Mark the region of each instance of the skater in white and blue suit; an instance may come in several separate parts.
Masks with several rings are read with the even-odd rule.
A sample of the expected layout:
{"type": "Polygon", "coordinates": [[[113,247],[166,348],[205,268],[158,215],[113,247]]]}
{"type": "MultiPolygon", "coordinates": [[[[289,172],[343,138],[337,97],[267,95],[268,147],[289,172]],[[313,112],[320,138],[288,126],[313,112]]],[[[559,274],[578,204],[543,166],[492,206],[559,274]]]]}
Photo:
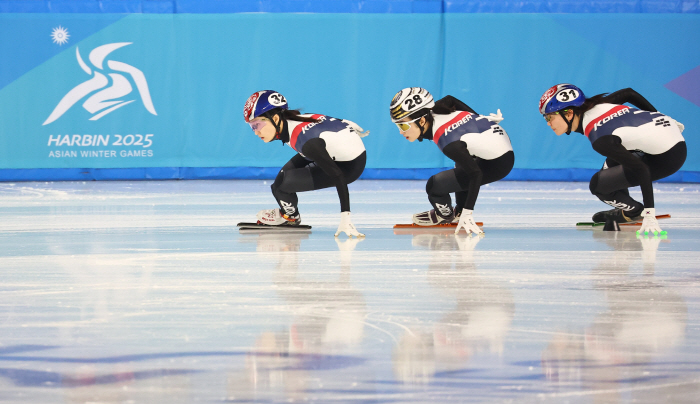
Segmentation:
{"type": "Polygon", "coordinates": [[[244,118],[256,135],[267,143],[279,139],[298,153],[283,166],[271,187],[272,192],[281,208],[260,211],[257,215],[259,223],[274,226],[295,226],[302,222],[299,214],[297,193],[336,186],[340,201],[340,224],[335,235],[345,232],[348,236],[365,237],[354,226],[351,220],[348,184],[358,179],[364,170],[366,162],[366,151],[361,138],[369,133],[353,122],[316,114],[302,114],[297,110],[289,110],[286,99],[279,93],[268,89],[251,94],[244,107],[244,118]]]}
{"type": "Polygon", "coordinates": [[[449,95],[435,102],[431,94],[425,89],[418,87],[401,89],[394,97],[390,105],[391,118],[403,136],[411,142],[427,139],[433,141],[445,155],[455,162],[455,168],[433,175],[426,184],[426,191],[433,210],[413,215],[413,223],[422,226],[430,226],[446,223],[457,223],[456,235],[463,227],[468,234],[483,234],[483,230],[479,228],[473,218],[473,211],[481,185],[490,183],[504,178],[514,166],[514,153],[508,136],[499,123],[503,118],[500,112],[486,116],[480,115],[463,102],[449,95]],[[455,193],[456,205],[453,209],[450,193],[455,193]]]}
{"type": "Polygon", "coordinates": [[[605,222],[612,219],[620,223],[642,220],[642,226],[638,233],[666,234],[660,228],[656,217],[652,182],[666,177],[678,171],[686,161],[687,149],[682,133],[684,126],[672,118],[660,113],[641,95],[629,88],[609,94],[600,94],[587,99],[582,90],[572,84],[559,84],[548,89],[540,99],[539,110],[557,136],[574,131],[585,135],[590,141],[594,150],[607,158],[603,166],[590,180],[590,192],[614,209],[593,214],[593,222],[605,222]],[[640,186],[644,203],[638,202],[630,196],[628,187],[640,186]],[[638,108],[628,107],[624,103],[629,103],[638,108]]]}

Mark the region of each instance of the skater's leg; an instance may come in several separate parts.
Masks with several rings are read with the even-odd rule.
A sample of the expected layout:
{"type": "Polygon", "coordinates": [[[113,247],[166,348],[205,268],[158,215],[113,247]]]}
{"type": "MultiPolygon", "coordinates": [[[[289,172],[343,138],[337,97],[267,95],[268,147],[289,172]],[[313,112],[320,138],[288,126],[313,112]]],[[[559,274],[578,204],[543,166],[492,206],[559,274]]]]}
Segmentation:
{"type": "MultiPolygon", "coordinates": [[[[631,198],[628,188],[640,185],[639,181],[634,173],[628,171],[614,161],[607,159],[603,169],[597,173],[591,178],[590,185],[591,192],[598,197],[601,201],[622,211],[627,218],[637,217],[644,208],[643,204],[631,198]]],[[[667,177],[680,169],[685,161],[687,154],[686,142],[680,142],[664,153],[657,155],[641,154],[640,158],[648,167],[653,181],[667,177]]],[[[606,215],[615,214],[615,210],[600,212],[594,215],[594,221],[605,221],[606,215]]]]}
{"type": "Polygon", "coordinates": [[[491,160],[485,160],[477,157],[477,162],[482,172],[482,178],[481,185],[488,184],[502,179],[510,173],[514,165],[514,154],[511,150],[501,156],[491,160]]]}
{"type": "Polygon", "coordinates": [[[430,177],[426,185],[426,191],[430,202],[435,212],[444,219],[452,220],[454,213],[450,193],[464,190],[457,177],[457,171],[464,172],[461,168],[456,168],[438,173],[430,177]]]}
{"type": "MultiPolygon", "coordinates": [[[[294,215],[298,214],[298,201],[297,192],[303,192],[331,187],[336,185],[335,180],[328,175],[319,167],[312,163],[302,168],[283,169],[278,176],[272,186],[272,191],[274,195],[284,212],[290,215],[294,215]]],[[[335,162],[341,171],[346,184],[352,183],[359,178],[363,171],[366,163],[366,154],[364,153],[353,160],[345,162],[335,162]]],[[[341,192],[347,192],[344,188],[341,192]]],[[[343,199],[342,195],[339,196],[343,199]]]]}
{"type": "Polygon", "coordinates": [[[282,212],[289,216],[293,217],[298,215],[298,198],[296,192],[302,192],[308,190],[313,189],[313,181],[309,166],[302,168],[295,168],[280,171],[277,177],[271,187],[272,193],[278,203],[282,212]]]}
{"type": "MultiPolygon", "coordinates": [[[[434,209],[441,217],[446,218],[454,215],[451,203],[450,193],[454,192],[456,199],[456,211],[459,212],[464,208],[469,196],[466,190],[469,189],[470,181],[468,172],[458,165],[454,169],[441,172],[431,177],[426,185],[426,190],[429,199],[434,209]]],[[[481,185],[497,181],[503,178],[511,171],[514,164],[514,155],[512,150],[495,159],[487,160],[479,158],[475,159],[482,172],[482,178],[481,185]]]]}
{"type": "Polygon", "coordinates": [[[653,181],[668,177],[678,171],[683,165],[687,156],[687,147],[685,142],[680,142],[664,153],[657,155],[647,155],[642,156],[642,160],[649,168],[652,180],[653,181]]]}
{"type": "MultiPolygon", "coordinates": [[[[480,186],[494,182],[502,179],[510,173],[514,165],[514,153],[509,151],[496,159],[487,160],[476,157],[476,162],[482,172],[482,178],[480,186]]],[[[459,191],[455,193],[456,200],[455,211],[460,212],[464,208],[468,198],[467,190],[469,186],[469,180],[465,171],[456,171],[457,179],[465,191],[459,191]]]]}
{"type": "Polygon", "coordinates": [[[341,212],[350,212],[350,202],[348,185],[358,179],[364,170],[366,163],[366,153],[362,152],[356,159],[349,161],[339,161],[335,162],[340,172],[340,177],[330,175],[319,166],[313,165],[309,167],[312,183],[310,188],[304,190],[317,190],[331,187],[335,187],[339,197],[341,212]]]}
{"type": "Polygon", "coordinates": [[[593,175],[590,181],[589,186],[590,191],[602,201],[607,204],[613,207],[624,211],[627,217],[637,216],[643,209],[643,204],[633,199],[630,195],[628,188],[636,185],[629,179],[621,165],[615,165],[611,167],[605,168],[593,175]]]}
{"type": "Polygon", "coordinates": [[[455,210],[458,215],[460,213],[463,208],[465,204],[468,197],[468,192],[466,191],[456,191],[455,194],[455,210]]]}
{"type": "Polygon", "coordinates": [[[452,207],[450,193],[453,192],[460,192],[462,188],[458,181],[455,173],[457,168],[441,172],[430,177],[426,184],[426,190],[428,197],[433,209],[429,211],[418,213],[413,215],[413,223],[422,226],[431,226],[443,223],[450,222],[454,219],[454,211],[452,207]]]}
{"type": "Polygon", "coordinates": [[[281,209],[281,211],[288,215],[293,217],[298,215],[298,198],[295,192],[301,192],[308,189],[312,184],[312,179],[308,165],[312,163],[299,155],[295,155],[292,159],[282,167],[271,187],[272,193],[281,209]]]}
{"type": "MultiPolygon", "coordinates": [[[[336,164],[341,171],[346,184],[350,184],[358,179],[364,170],[366,163],[366,153],[363,153],[355,159],[350,161],[346,161],[336,162],[336,164]]],[[[336,185],[333,179],[317,166],[310,167],[313,181],[313,190],[331,187],[336,185]]]]}

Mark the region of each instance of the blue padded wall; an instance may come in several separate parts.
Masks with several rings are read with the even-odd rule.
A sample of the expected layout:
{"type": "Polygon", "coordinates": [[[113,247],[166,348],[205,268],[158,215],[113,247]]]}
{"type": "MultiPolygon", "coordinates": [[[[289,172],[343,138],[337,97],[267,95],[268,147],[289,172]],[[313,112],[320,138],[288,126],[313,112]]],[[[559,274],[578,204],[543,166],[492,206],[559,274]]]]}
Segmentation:
{"type": "Polygon", "coordinates": [[[369,164],[363,178],[423,178],[451,164],[431,142],[406,143],[388,119],[387,105],[396,91],[409,86],[424,86],[437,96],[454,95],[485,115],[501,108],[516,154],[516,166],[508,179],[585,180],[603,163],[583,135],[555,137],[537,112],[537,100],[548,87],[559,82],[574,82],[590,95],[632,87],[649,99],[657,108],[685,124],[690,155],[682,171],[670,180],[700,182],[700,46],[700,20],[696,1],[505,2],[501,1],[162,1],[158,0],[90,1],[0,1],[0,104],[0,180],[232,178],[270,178],[293,153],[291,149],[258,141],[241,118],[242,104],[252,92],[269,87],[285,94],[293,108],[350,119],[373,132],[365,139],[369,164]],[[565,37],[573,50],[562,59],[560,42],[565,37]],[[121,85],[118,97],[106,90],[117,81],[121,85]],[[306,7],[319,8],[316,13],[288,13],[306,7]],[[98,74],[109,84],[96,85],[98,74]],[[556,13],[564,7],[578,13],[556,13]],[[265,9],[268,13],[240,13],[265,9]],[[56,120],[47,119],[58,110],[56,120]]]}
{"type": "Polygon", "coordinates": [[[295,13],[696,13],[700,12],[700,4],[694,0],[527,0],[514,1],[493,0],[0,0],[0,12],[11,13],[244,13],[248,12],[295,13]]]}

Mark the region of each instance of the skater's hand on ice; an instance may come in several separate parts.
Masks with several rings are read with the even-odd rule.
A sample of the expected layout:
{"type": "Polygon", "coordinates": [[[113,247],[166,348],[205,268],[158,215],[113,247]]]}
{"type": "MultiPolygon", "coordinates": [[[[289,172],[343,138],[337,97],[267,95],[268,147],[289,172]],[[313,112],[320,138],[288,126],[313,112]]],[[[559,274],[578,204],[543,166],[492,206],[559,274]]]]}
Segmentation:
{"type": "Polygon", "coordinates": [[[497,124],[498,124],[504,119],[503,117],[500,109],[498,109],[496,114],[492,113],[491,112],[487,118],[488,120],[497,124]]]}
{"type": "Polygon", "coordinates": [[[640,230],[637,231],[637,235],[647,235],[651,234],[656,235],[665,235],[668,233],[660,229],[658,222],[655,216],[655,208],[644,208],[644,209],[641,215],[643,217],[643,221],[640,230]]]}
{"type": "Polygon", "coordinates": [[[460,220],[455,231],[455,234],[458,234],[461,228],[464,228],[468,235],[472,233],[482,235],[484,234],[483,230],[478,227],[475,222],[472,215],[472,210],[467,209],[463,209],[460,218],[460,220]]]}
{"type": "Polygon", "coordinates": [[[335,234],[335,238],[339,236],[341,232],[345,232],[348,237],[365,237],[365,235],[358,232],[352,223],[350,216],[350,212],[341,212],[341,219],[340,224],[335,234]]]}

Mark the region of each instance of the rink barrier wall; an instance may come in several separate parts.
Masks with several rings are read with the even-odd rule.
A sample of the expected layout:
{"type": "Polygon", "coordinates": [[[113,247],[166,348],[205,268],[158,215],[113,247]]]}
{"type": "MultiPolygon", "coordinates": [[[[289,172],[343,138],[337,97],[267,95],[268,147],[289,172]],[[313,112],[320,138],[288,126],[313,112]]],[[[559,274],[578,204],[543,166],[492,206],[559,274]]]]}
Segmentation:
{"type": "Polygon", "coordinates": [[[0,169],[5,180],[86,179],[270,178],[295,152],[289,147],[261,142],[241,117],[243,103],[256,90],[271,88],[284,94],[291,107],[354,121],[372,133],[363,139],[367,152],[366,178],[427,178],[430,173],[455,164],[431,142],[406,142],[388,116],[388,104],[397,90],[410,86],[426,87],[437,99],[451,94],[486,116],[500,108],[515,154],[514,179],[586,180],[587,172],[601,168],[605,158],[594,151],[585,135],[555,136],[537,111],[537,101],[546,89],[559,82],[576,83],[588,96],[632,86],[658,109],[685,124],[688,156],[677,181],[695,181],[700,164],[700,14],[602,13],[557,14],[553,13],[241,13],[226,14],[0,13],[0,84],[0,169]],[[572,39],[576,44],[576,62],[552,63],[552,36],[572,39]],[[270,39],[309,46],[278,46],[278,63],[269,63],[270,39]],[[408,27],[420,27],[422,33],[408,40],[397,40],[408,27]],[[423,55],[406,63],[408,55],[423,55]],[[263,167],[258,174],[249,167],[263,167]]]}
{"type": "MultiPolygon", "coordinates": [[[[61,181],[95,181],[116,180],[128,181],[151,180],[228,180],[235,179],[258,180],[268,180],[276,178],[280,168],[276,167],[213,167],[209,168],[199,167],[180,168],[172,167],[159,167],[155,168],[105,169],[94,168],[46,169],[0,169],[0,182],[61,181]]],[[[587,182],[599,170],[591,169],[519,169],[515,168],[502,180],[509,181],[548,181],[587,182]]],[[[359,179],[370,180],[426,180],[436,173],[450,169],[450,167],[442,168],[410,169],[378,169],[366,168],[359,179]]],[[[681,171],[656,182],[679,183],[700,183],[700,172],[681,171]]]]}
{"type": "Polygon", "coordinates": [[[696,0],[621,0],[607,1],[555,0],[526,0],[514,1],[492,0],[57,0],[56,0],[0,0],[0,13],[150,13],[163,14],[186,13],[392,13],[700,13],[700,3],[696,0]]]}

